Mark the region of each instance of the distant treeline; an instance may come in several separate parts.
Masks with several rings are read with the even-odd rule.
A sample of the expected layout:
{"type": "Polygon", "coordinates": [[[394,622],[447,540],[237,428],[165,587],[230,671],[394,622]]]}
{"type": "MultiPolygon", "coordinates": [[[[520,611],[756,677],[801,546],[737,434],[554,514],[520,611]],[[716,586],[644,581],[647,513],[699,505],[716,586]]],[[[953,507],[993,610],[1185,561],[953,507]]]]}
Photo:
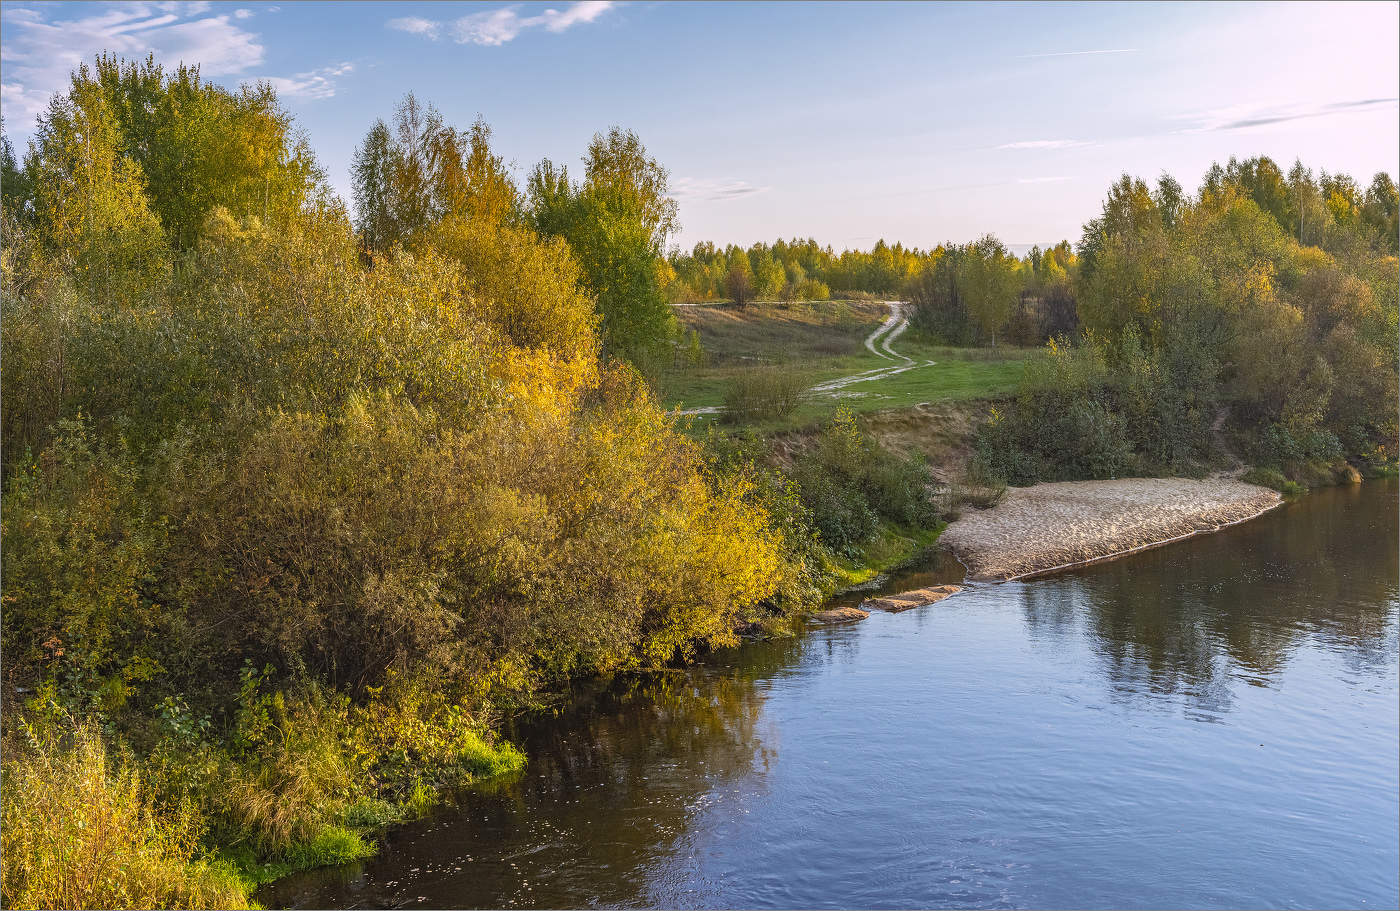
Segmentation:
{"type": "Polygon", "coordinates": [[[1238,458],[1268,470],[1262,477],[1314,485],[1393,463],[1397,453],[1397,360],[1400,356],[1397,244],[1400,197],[1390,176],[1378,173],[1364,193],[1346,175],[1313,175],[1299,163],[1285,177],[1269,158],[1213,166],[1194,195],[1165,175],[1153,187],[1125,175],[1111,187],[1100,215],[1086,224],[1069,280],[1080,333],[1063,335],[1029,366],[1014,404],[995,416],[982,435],[983,467],[1014,482],[1195,471],[1238,458]]]}
{"type": "MultiPolygon", "coordinates": [[[[672,274],[665,291],[675,303],[818,300],[855,294],[897,297],[915,302],[919,326],[941,341],[953,344],[984,344],[1004,341],[1035,345],[1057,336],[1073,334],[1081,324],[1077,302],[1101,242],[1103,224],[1088,224],[1076,250],[1066,241],[1016,257],[992,234],[966,244],[946,243],[927,250],[879,241],[870,249],[837,251],[812,239],[758,243],[746,248],[699,242],[689,251],[672,250],[667,258],[672,274]],[[1089,265],[1081,277],[1081,257],[1089,265]]],[[[1229,193],[1245,196],[1300,245],[1353,256],[1360,250],[1393,255],[1397,252],[1396,186],[1390,175],[1378,173],[1364,189],[1347,174],[1313,173],[1298,162],[1285,175],[1272,160],[1263,157],[1213,166],[1204,178],[1200,193],[1216,197],[1229,193]]],[[[1195,202],[1173,178],[1164,175],[1148,193],[1168,225],[1195,202]]]]}

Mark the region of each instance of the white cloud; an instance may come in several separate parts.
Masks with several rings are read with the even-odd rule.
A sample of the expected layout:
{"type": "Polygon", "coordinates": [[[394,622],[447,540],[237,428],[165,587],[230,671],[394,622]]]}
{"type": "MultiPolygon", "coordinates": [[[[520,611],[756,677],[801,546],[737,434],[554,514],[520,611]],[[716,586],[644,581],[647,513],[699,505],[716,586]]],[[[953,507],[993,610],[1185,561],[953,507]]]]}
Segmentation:
{"type": "Polygon", "coordinates": [[[8,129],[24,135],[33,130],[35,117],[44,109],[51,94],[66,89],[71,71],[104,50],[137,60],[152,52],[162,64],[199,63],[203,75],[213,77],[237,75],[262,63],[264,52],[257,35],[245,30],[226,15],[211,15],[209,3],[133,3],[110,6],[80,18],[50,19],[51,12],[64,13],[63,6],[7,7],[0,14],[4,29],[0,53],[4,60],[6,81],[1,99],[8,129]]]}
{"type": "Polygon", "coordinates": [[[336,78],[351,73],[355,67],[347,61],[339,64],[322,68],[288,77],[267,77],[266,81],[270,82],[280,95],[311,100],[318,100],[333,97],[336,91],[336,78]]]}
{"type": "Polygon", "coordinates": [[[235,9],[234,14],[235,18],[240,19],[246,19],[252,17],[255,13],[250,9],[245,8],[235,9]]]}
{"type": "Polygon", "coordinates": [[[521,15],[519,5],[512,5],[470,14],[447,23],[418,17],[407,17],[390,20],[385,24],[390,28],[436,40],[445,29],[457,43],[487,46],[500,46],[514,39],[527,30],[541,28],[552,33],[561,33],[574,26],[593,22],[616,4],[611,0],[577,0],[561,10],[548,8],[536,15],[521,15]]]}
{"type": "Polygon", "coordinates": [[[45,108],[49,96],[47,92],[28,88],[17,82],[7,82],[0,85],[0,109],[6,119],[6,130],[18,128],[26,129],[45,108]]]}
{"type": "Polygon", "coordinates": [[[420,17],[405,17],[391,20],[386,24],[389,28],[429,38],[436,41],[439,36],[442,25],[438,22],[420,17]]]}
{"type": "Polygon", "coordinates": [[[769,187],[753,185],[741,180],[729,179],[712,179],[683,177],[673,181],[671,185],[671,195],[678,200],[693,199],[720,201],[739,198],[768,191],[769,187]]]}
{"type": "Polygon", "coordinates": [[[997,150],[1026,150],[1039,149],[1043,150],[1076,148],[1091,145],[1088,141],[1064,139],[1054,140],[1027,140],[1012,142],[996,146],[997,150]]]}

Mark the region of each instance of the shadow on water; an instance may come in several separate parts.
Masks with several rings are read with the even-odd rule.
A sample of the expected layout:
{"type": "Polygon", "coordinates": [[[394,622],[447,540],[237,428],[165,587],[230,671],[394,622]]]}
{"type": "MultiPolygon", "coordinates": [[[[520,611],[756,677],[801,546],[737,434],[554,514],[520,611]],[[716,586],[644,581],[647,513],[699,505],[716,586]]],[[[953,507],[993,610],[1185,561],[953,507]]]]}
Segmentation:
{"type": "Polygon", "coordinates": [[[258,898],[271,907],[412,907],[432,896],[434,905],[633,906],[645,903],[647,870],[666,862],[694,813],[705,808],[708,795],[742,777],[768,757],[755,729],[764,701],[754,681],[797,664],[807,640],[791,638],[751,644],[742,650],[744,661],[731,666],[718,662],[686,670],[578,684],[553,715],[526,719],[505,733],[530,756],[525,772],[461,791],[445,809],[386,834],[380,854],[370,862],[300,874],[265,888],[258,898]],[[443,895],[463,896],[444,903],[443,895]]]}
{"type": "MultiPolygon", "coordinates": [[[[1397,617],[1400,583],[1395,482],[1320,491],[1244,526],[1025,584],[978,585],[940,605],[784,639],[748,643],[685,670],[578,686],[556,714],[523,720],[507,733],[530,757],[523,774],[460,793],[452,806],[385,835],[381,855],[363,864],[293,876],[258,895],[270,907],[1037,906],[1384,904],[1397,899],[1397,617]]],[[[962,567],[945,555],[894,575],[883,591],[961,580],[962,567]]]]}

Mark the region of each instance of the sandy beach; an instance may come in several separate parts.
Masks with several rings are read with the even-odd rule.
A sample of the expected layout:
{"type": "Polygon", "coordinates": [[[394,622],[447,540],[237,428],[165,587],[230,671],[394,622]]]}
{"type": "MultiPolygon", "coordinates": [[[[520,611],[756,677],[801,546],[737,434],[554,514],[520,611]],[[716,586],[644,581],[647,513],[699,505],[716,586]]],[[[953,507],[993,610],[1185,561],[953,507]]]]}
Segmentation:
{"type": "Polygon", "coordinates": [[[1276,491],[1230,479],[1131,478],[1118,480],[1050,483],[1008,490],[1005,498],[994,509],[968,511],[944,531],[940,543],[951,550],[967,568],[969,580],[1009,580],[1115,557],[1257,517],[1282,502],[1276,491]]]}

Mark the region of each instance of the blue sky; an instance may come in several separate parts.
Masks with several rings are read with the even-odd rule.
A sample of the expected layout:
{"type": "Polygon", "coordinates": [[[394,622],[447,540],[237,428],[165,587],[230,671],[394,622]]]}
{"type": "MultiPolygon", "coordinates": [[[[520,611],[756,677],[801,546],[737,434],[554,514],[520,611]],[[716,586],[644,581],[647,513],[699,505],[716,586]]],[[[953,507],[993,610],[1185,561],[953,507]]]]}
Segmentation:
{"type": "Polygon", "coordinates": [[[741,243],[804,235],[838,246],[868,246],[880,237],[922,247],[992,231],[1012,245],[1075,239],[1114,178],[1125,171],[1152,179],[1165,170],[1192,188],[1211,161],[1259,154],[1352,174],[1364,183],[1379,169],[1395,174],[1400,156],[1400,4],[1095,4],[303,3],[0,3],[0,83],[7,131],[21,148],[50,92],[63,88],[72,65],[104,49],[201,63],[206,76],[231,85],[257,78],[273,79],[343,195],[353,148],[376,116],[386,117],[410,89],[462,126],[481,114],[493,127],[498,150],[524,174],[543,156],[574,165],[593,132],[616,123],[635,130],[672,173],[685,247],[700,239],[741,243]]]}

